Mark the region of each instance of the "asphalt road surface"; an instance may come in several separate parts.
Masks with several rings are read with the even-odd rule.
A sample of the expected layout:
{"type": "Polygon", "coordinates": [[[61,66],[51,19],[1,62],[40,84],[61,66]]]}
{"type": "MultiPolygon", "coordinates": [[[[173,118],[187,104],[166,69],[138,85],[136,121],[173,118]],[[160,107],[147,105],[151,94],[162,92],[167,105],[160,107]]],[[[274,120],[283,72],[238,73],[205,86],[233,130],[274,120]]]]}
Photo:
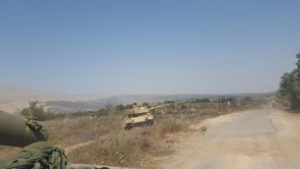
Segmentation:
{"type": "Polygon", "coordinates": [[[265,110],[252,111],[241,113],[236,113],[222,116],[206,121],[200,125],[208,127],[207,132],[203,135],[200,130],[177,147],[174,154],[161,162],[160,168],[185,169],[300,169],[300,114],[292,113],[288,113],[273,109],[263,109],[265,110]]]}

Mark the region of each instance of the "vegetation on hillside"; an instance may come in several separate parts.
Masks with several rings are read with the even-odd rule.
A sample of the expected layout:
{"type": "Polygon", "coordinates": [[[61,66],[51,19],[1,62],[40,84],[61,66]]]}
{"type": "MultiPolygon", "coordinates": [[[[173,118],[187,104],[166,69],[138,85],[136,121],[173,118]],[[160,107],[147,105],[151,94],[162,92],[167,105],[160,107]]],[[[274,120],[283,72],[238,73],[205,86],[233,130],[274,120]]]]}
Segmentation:
{"type": "MultiPolygon", "coordinates": [[[[232,109],[233,110],[241,110],[247,108],[256,107],[261,105],[265,103],[264,97],[254,97],[246,96],[244,97],[222,97],[213,99],[205,98],[198,98],[186,100],[177,101],[173,100],[168,100],[161,103],[154,104],[150,104],[146,102],[142,103],[142,106],[149,108],[156,105],[165,105],[158,109],[158,113],[165,113],[174,115],[179,114],[191,114],[197,112],[201,112],[202,114],[206,112],[215,112],[213,113],[222,112],[228,112],[232,109]]],[[[66,113],[55,113],[50,110],[45,110],[43,106],[38,103],[40,102],[37,101],[29,103],[29,107],[23,109],[20,114],[24,116],[31,116],[36,118],[41,121],[57,119],[69,117],[92,116],[103,117],[101,116],[116,115],[122,115],[123,112],[128,109],[131,109],[132,107],[137,105],[137,103],[127,104],[121,104],[113,106],[114,105],[108,105],[96,111],[91,111],[89,110],[85,111],[81,111],[66,113]]]]}
{"type": "MultiPolygon", "coordinates": [[[[243,109],[242,101],[246,100],[247,108],[255,102],[256,98],[232,99],[237,101],[232,104],[231,110],[223,109],[223,113],[219,111],[219,104],[218,100],[200,101],[189,100],[181,101],[169,101],[168,104],[161,103],[165,105],[153,111],[155,118],[156,125],[149,127],[137,127],[128,131],[122,128],[123,119],[121,110],[132,107],[132,105],[126,105],[108,106],[88,116],[81,114],[78,116],[68,116],[56,120],[52,120],[45,123],[50,132],[50,142],[65,148],[70,162],[75,163],[98,164],[102,164],[114,166],[118,166],[142,168],[156,167],[153,162],[153,157],[158,157],[167,155],[172,152],[171,146],[178,141],[177,134],[182,131],[187,131],[189,125],[197,123],[202,120],[238,110],[243,109]]],[[[204,133],[208,128],[204,126],[199,129],[204,133]]],[[[224,107],[226,107],[226,102],[224,97],[224,107]]],[[[144,106],[150,105],[145,103],[144,106]]]]}
{"type": "Polygon", "coordinates": [[[282,77],[281,78],[280,87],[278,91],[278,97],[280,101],[284,106],[289,107],[293,109],[300,109],[300,65],[300,54],[299,52],[296,56],[298,60],[296,64],[297,66],[297,68],[293,70],[294,71],[288,73],[284,73],[282,77]]]}
{"type": "MultiPolygon", "coordinates": [[[[189,125],[197,123],[205,119],[247,108],[254,108],[259,99],[253,97],[229,98],[226,97],[213,99],[197,98],[188,100],[176,101],[172,100],[157,104],[165,106],[153,110],[156,124],[153,126],[137,127],[128,131],[123,129],[123,111],[133,107],[136,103],[125,105],[115,105],[117,106],[108,105],[97,111],[86,111],[63,114],[55,114],[44,110],[37,102],[31,103],[29,107],[21,111],[21,115],[33,116],[46,121],[42,122],[45,127],[49,132],[50,137],[48,141],[52,144],[65,149],[68,159],[70,163],[97,164],[102,164],[114,166],[118,166],[142,168],[149,168],[149,166],[155,168],[153,158],[167,155],[172,152],[172,145],[178,142],[178,132],[183,133],[182,131],[190,131],[189,125]],[[230,101],[230,109],[228,109],[228,101],[230,101]]],[[[0,157],[5,157],[7,152],[16,153],[18,149],[14,149],[5,147],[0,147],[0,157]]],[[[210,129],[203,125],[199,130],[203,133],[210,129]]],[[[142,106],[156,106],[145,102],[142,106]]]]}
{"type": "Polygon", "coordinates": [[[25,108],[19,113],[24,116],[29,116],[34,117],[41,121],[48,120],[56,118],[56,114],[52,112],[48,111],[45,111],[43,107],[38,105],[38,102],[36,101],[34,102],[30,102],[29,107],[27,108],[25,108]]]}

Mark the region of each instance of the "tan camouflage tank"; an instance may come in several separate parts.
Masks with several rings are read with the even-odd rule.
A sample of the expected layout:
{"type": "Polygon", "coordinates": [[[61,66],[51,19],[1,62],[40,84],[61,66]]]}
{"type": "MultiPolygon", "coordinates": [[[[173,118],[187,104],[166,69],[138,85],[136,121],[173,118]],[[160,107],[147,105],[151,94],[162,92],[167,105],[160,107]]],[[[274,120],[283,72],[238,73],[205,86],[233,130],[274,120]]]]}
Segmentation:
{"type": "Polygon", "coordinates": [[[150,125],[150,126],[154,124],[154,117],[151,113],[151,109],[152,110],[156,109],[163,106],[160,106],[149,108],[141,106],[135,106],[131,109],[127,110],[124,112],[125,116],[124,124],[124,128],[127,129],[127,130],[132,128],[132,127],[144,125],[150,125]]]}

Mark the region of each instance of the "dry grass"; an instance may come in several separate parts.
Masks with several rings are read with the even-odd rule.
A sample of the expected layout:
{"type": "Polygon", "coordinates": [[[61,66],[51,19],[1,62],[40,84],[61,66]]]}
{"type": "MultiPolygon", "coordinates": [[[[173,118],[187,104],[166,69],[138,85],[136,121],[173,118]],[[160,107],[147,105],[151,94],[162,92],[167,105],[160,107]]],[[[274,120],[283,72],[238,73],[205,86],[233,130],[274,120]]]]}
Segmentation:
{"type": "Polygon", "coordinates": [[[121,119],[116,116],[105,116],[103,117],[79,117],[67,118],[56,120],[48,121],[44,124],[50,134],[49,142],[60,146],[65,147],[96,139],[100,137],[108,134],[109,132],[121,130],[121,119]]]}
{"type": "MultiPolygon", "coordinates": [[[[168,134],[173,134],[184,130],[188,124],[189,119],[185,116],[179,117],[175,117],[172,115],[163,115],[156,118],[156,125],[151,127],[147,126],[134,128],[128,131],[123,129],[121,124],[123,119],[119,117],[121,116],[111,115],[110,116],[96,117],[77,117],[58,119],[44,122],[44,126],[48,129],[50,137],[49,142],[63,148],[75,147],[72,151],[68,152],[68,159],[70,163],[97,164],[103,164],[107,165],[129,167],[144,168],[148,168],[152,160],[146,157],[152,156],[153,157],[168,155],[171,151],[170,146],[174,142],[170,142],[167,138],[168,134]],[[86,145],[76,147],[76,146],[86,142],[86,145]]],[[[0,158],[4,160],[5,153],[10,152],[12,156],[20,149],[13,149],[10,147],[1,147],[0,158]]]]}
{"type": "MultiPolygon", "coordinates": [[[[173,107],[168,107],[161,110],[167,113],[155,116],[156,125],[149,127],[136,127],[129,131],[122,128],[122,117],[117,115],[112,115],[97,117],[88,116],[80,117],[70,117],[43,122],[45,126],[48,130],[50,135],[49,142],[65,149],[72,147],[72,150],[68,152],[68,158],[70,163],[98,164],[102,164],[116,166],[143,168],[153,167],[153,163],[149,157],[155,157],[168,155],[172,150],[172,145],[175,141],[170,141],[168,137],[186,129],[188,125],[210,117],[214,117],[218,115],[216,107],[212,105],[199,106],[195,104],[187,105],[178,104],[173,107]]],[[[0,147],[0,160],[8,152],[15,152],[15,149],[0,147]]],[[[204,128],[200,130],[204,132],[204,128]]]]}
{"type": "Polygon", "coordinates": [[[10,157],[12,157],[16,155],[17,153],[21,151],[21,148],[14,147],[4,146],[0,146],[0,159],[1,159],[0,161],[4,161],[10,159],[10,157]]]}
{"type": "Polygon", "coordinates": [[[145,168],[147,164],[148,165],[146,157],[150,156],[154,156],[165,155],[171,152],[165,141],[166,134],[177,132],[183,130],[184,127],[182,123],[175,120],[164,120],[160,120],[158,125],[151,127],[138,127],[131,130],[130,131],[122,130],[116,133],[112,132],[108,136],[103,139],[98,139],[93,143],[83,147],[81,147],[70,153],[69,156],[70,161],[78,163],[84,163],[103,164],[116,166],[133,167],[145,168]]]}

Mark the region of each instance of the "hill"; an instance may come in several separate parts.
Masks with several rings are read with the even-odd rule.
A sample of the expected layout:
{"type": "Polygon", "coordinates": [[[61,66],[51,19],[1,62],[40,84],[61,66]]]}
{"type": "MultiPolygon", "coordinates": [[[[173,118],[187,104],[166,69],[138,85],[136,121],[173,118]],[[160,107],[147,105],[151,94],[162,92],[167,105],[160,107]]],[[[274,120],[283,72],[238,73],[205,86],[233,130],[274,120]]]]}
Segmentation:
{"type": "MultiPolygon", "coordinates": [[[[167,100],[180,100],[197,99],[206,98],[215,99],[220,97],[220,95],[210,94],[169,94],[155,94],[133,95],[104,96],[94,95],[74,95],[62,93],[51,92],[41,91],[23,88],[22,87],[2,86],[0,84],[0,110],[11,113],[18,112],[24,108],[28,106],[29,101],[39,101],[46,109],[50,109],[55,112],[61,112],[88,111],[94,111],[104,107],[107,105],[130,104],[135,102],[141,104],[145,102],[152,103],[156,103],[163,102],[167,100]]],[[[265,93],[261,94],[229,94],[223,96],[230,97],[242,97],[246,96],[257,97],[265,95],[272,95],[272,93],[265,93]]]]}
{"type": "Polygon", "coordinates": [[[86,100],[94,99],[95,98],[99,98],[99,95],[98,97],[79,95],[71,95],[62,93],[48,92],[29,89],[23,88],[22,87],[8,86],[0,85],[0,110],[11,113],[17,112],[28,106],[29,101],[35,101],[37,100],[41,102],[45,102],[55,100],[60,100],[69,101],[73,102],[81,100],[81,101],[86,100]]]}

